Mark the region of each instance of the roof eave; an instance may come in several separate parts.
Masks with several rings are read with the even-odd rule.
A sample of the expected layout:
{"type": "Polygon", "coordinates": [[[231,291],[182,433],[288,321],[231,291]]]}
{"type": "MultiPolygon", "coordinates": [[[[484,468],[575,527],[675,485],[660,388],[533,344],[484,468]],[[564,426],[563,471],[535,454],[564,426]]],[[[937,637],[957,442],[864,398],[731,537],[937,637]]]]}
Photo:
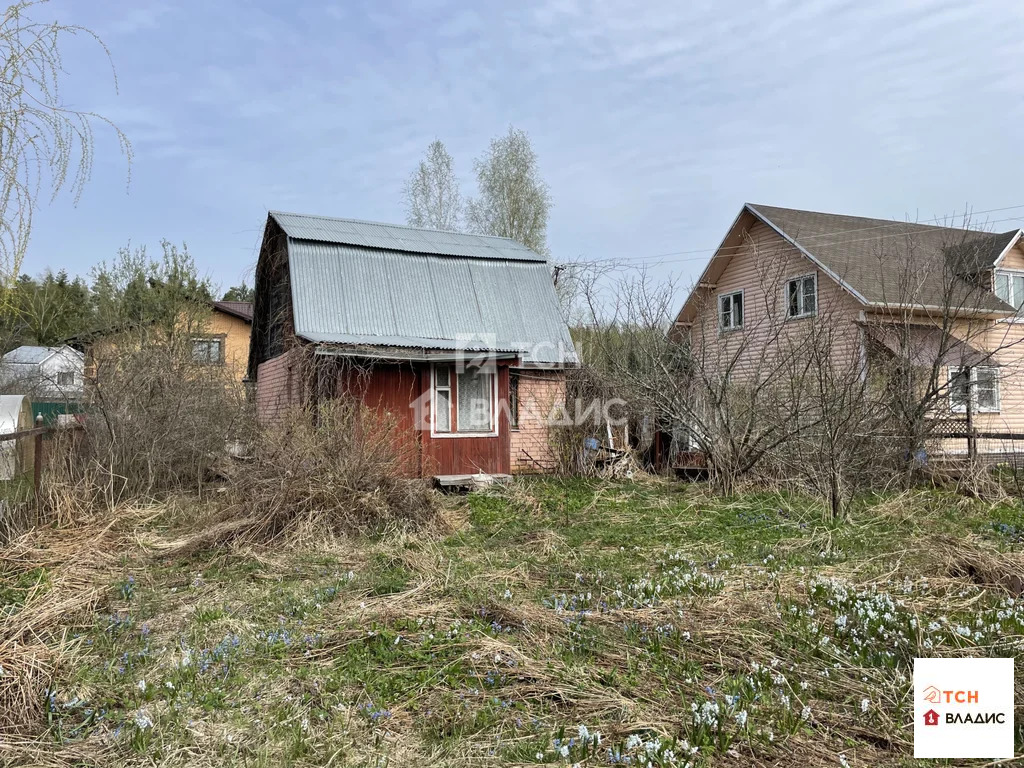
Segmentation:
{"type": "Polygon", "coordinates": [[[727,258],[720,253],[725,244],[732,235],[746,211],[746,205],[736,216],[718,245],[692,289],[687,296],[674,321],[673,326],[677,326],[686,323],[692,324],[692,321],[686,321],[682,319],[699,289],[707,284],[706,277],[714,262],[719,258],[727,258]]]}
{"type": "Polygon", "coordinates": [[[992,268],[998,268],[1007,254],[1019,241],[1024,234],[1024,230],[1018,229],[1016,233],[1005,248],[1002,251],[993,263],[992,268]]]}
{"type": "MultiPolygon", "coordinates": [[[[914,310],[943,313],[949,312],[949,308],[936,305],[893,303],[895,302],[879,302],[865,302],[868,308],[879,310],[914,310]]],[[[1006,309],[979,307],[963,307],[955,309],[955,314],[965,317],[977,317],[1000,318],[1017,315],[1017,311],[1010,308],[1006,309]]]]}

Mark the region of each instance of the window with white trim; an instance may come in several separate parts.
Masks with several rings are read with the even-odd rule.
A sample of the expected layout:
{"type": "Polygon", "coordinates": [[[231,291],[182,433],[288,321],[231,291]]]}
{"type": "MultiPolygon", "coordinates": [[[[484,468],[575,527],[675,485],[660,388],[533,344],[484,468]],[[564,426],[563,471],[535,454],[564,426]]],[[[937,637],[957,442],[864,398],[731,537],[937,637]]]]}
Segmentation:
{"type": "Polygon", "coordinates": [[[434,407],[433,430],[435,434],[496,434],[495,393],[496,377],[495,372],[475,367],[456,373],[450,365],[436,365],[434,369],[434,407]]]}
{"type": "Polygon", "coordinates": [[[727,294],[723,294],[718,297],[719,313],[719,324],[721,330],[735,330],[743,327],[743,292],[739,291],[727,294]]]}
{"type": "Polygon", "coordinates": [[[786,290],[787,312],[787,318],[799,318],[814,315],[817,309],[817,286],[816,275],[814,274],[791,279],[787,283],[786,290]]]}
{"type": "Polygon", "coordinates": [[[1024,272],[1001,270],[996,270],[995,275],[995,292],[997,297],[1019,310],[1024,304],[1024,272]]]}
{"type": "Polygon", "coordinates": [[[451,371],[449,366],[435,366],[434,375],[435,390],[434,395],[434,431],[438,433],[451,433],[451,371]]]}
{"type": "Polygon", "coordinates": [[[948,373],[949,397],[950,407],[953,412],[965,412],[968,399],[968,392],[970,392],[973,411],[982,413],[987,412],[1000,412],[999,369],[993,366],[955,367],[951,366],[948,373]]]}

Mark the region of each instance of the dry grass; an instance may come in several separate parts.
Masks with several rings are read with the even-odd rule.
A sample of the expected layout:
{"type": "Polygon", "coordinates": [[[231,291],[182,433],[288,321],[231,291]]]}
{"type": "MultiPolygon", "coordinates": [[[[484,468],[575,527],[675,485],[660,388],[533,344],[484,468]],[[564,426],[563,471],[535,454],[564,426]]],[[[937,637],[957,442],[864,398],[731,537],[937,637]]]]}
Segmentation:
{"type": "Polygon", "coordinates": [[[392,424],[343,399],[321,405],[314,425],[306,412],[287,413],[278,424],[264,431],[256,440],[251,461],[233,466],[229,476],[221,513],[190,538],[164,551],[166,557],[181,557],[219,544],[264,545],[284,539],[297,546],[331,537],[390,526],[421,526],[436,521],[437,504],[426,481],[405,476],[415,458],[392,424]]]}
{"type": "MultiPolygon", "coordinates": [[[[535,482],[448,503],[424,525],[391,524],[364,536],[358,513],[338,527],[316,511],[341,498],[332,492],[303,512],[268,538],[217,534],[200,541],[232,544],[200,548],[194,533],[225,510],[167,507],[120,510],[112,523],[93,522],[70,531],[44,530],[15,541],[0,555],[5,579],[32,579],[16,612],[3,618],[3,664],[19,671],[0,701],[5,724],[0,759],[30,764],[450,766],[537,765],[536,753],[559,765],[550,739],[584,723],[614,746],[630,735],[697,738],[689,704],[721,700],[721,695],[756,679],[756,693],[743,694],[751,725],[743,732],[729,722],[723,743],[702,743],[701,766],[838,766],[840,754],[853,766],[911,766],[905,656],[892,665],[878,653],[890,647],[879,636],[862,650],[832,628],[828,645],[809,626],[831,628],[838,613],[852,610],[820,584],[840,584],[870,602],[878,593],[899,599],[899,615],[919,618],[920,637],[936,639],[935,655],[1003,655],[1023,638],[987,630],[978,640],[924,627],[947,616],[951,627],[985,615],[1011,592],[1020,557],[991,537],[950,528],[947,519],[975,525],[1006,511],[980,502],[913,494],[869,505],[846,526],[821,525],[814,505],[786,496],[721,498],[661,482],[581,485],[535,482]],[[60,709],[47,729],[45,691],[54,688],[59,703],[73,696],[112,702],[108,717],[72,739],[67,728],[78,721],[60,709]],[[614,604],[616,589],[630,590],[646,577],[664,586],[659,596],[614,604]],[[551,603],[562,596],[592,599],[586,612],[551,603]],[[674,581],[678,551],[695,560],[680,570],[697,581],[674,581]],[[105,629],[99,619],[108,613],[124,622],[125,630],[105,629]],[[122,675],[112,671],[127,654],[132,669],[122,675]],[[128,574],[136,575],[134,596],[123,589],[128,574]],[[934,507],[950,516],[941,520],[922,514],[934,507]],[[134,724],[140,712],[153,720],[151,728],[134,724]],[[186,649],[194,659],[186,674],[181,665],[186,649]]],[[[600,755],[580,760],[583,766],[605,765],[600,755]]]]}

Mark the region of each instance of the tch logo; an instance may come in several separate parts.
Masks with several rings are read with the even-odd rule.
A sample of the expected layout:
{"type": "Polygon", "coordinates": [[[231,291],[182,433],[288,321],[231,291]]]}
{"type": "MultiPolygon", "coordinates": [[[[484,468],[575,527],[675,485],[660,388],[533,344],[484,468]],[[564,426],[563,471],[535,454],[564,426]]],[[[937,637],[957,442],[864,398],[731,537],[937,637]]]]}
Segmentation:
{"type": "Polygon", "coordinates": [[[1014,753],[1014,658],[916,658],[914,662],[913,714],[914,758],[977,758],[1000,759],[1012,757],[1014,753]]]}
{"type": "Polygon", "coordinates": [[[929,685],[922,691],[922,699],[927,702],[933,704],[951,704],[955,703],[962,704],[974,704],[979,703],[979,692],[976,690],[941,690],[933,685],[929,685]]]}

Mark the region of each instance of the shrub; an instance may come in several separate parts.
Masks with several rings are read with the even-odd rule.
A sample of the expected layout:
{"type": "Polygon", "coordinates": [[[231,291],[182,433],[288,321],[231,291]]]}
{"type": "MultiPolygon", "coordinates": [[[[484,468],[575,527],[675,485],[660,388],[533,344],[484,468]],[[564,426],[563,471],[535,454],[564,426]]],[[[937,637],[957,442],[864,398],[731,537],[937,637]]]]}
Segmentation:
{"type": "Polygon", "coordinates": [[[230,474],[226,505],[214,525],[184,545],[188,551],[230,541],[263,544],[283,538],[294,540],[380,528],[390,524],[419,525],[431,519],[436,506],[434,494],[425,480],[412,477],[416,464],[416,445],[402,438],[393,420],[345,398],[327,401],[311,412],[307,409],[293,408],[257,436],[252,457],[238,464],[230,474]]]}

